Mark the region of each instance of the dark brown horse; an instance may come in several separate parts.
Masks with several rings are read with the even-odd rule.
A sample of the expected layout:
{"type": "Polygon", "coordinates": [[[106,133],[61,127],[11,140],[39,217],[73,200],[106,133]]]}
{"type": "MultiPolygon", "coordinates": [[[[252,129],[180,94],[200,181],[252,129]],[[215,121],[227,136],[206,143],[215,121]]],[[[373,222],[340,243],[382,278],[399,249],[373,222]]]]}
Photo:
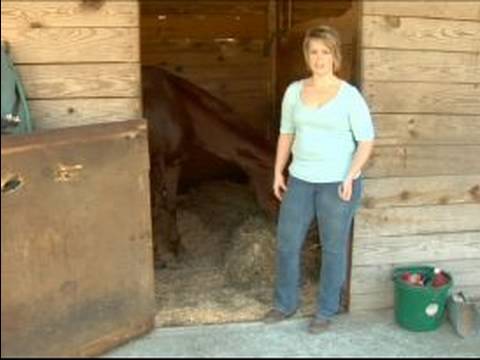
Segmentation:
{"type": "Polygon", "coordinates": [[[222,159],[235,164],[247,175],[255,192],[258,203],[269,215],[274,216],[277,209],[277,204],[273,197],[272,186],[275,148],[249,127],[224,103],[196,85],[159,67],[143,66],[142,73],[144,117],[149,121],[149,147],[151,167],[151,183],[155,260],[157,266],[165,266],[166,262],[181,251],[181,244],[177,228],[176,207],[176,199],[182,166],[195,149],[202,149],[222,159]],[[158,238],[159,230],[163,234],[158,238]]]}

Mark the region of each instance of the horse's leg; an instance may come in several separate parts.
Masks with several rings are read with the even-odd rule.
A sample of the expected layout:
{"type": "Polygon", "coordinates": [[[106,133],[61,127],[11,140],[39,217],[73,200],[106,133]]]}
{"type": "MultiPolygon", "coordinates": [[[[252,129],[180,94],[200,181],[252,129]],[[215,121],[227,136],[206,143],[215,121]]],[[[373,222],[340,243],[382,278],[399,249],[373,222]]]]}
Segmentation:
{"type": "Polygon", "coordinates": [[[154,261],[156,268],[164,268],[167,266],[168,250],[168,233],[165,228],[168,228],[168,213],[166,209],[167,205],[166,196],[166,188],[165,183],[166,173],[164,157],[163,155],[158,155],[151,158],[151,198],[153,241],[154,261]]]}
{"type": "Polygon", "coordinates": [[[176,257],[183,255],[184,250],[178,230],[177,215],[177,196],[178,186],[181,170],[181,162],[176,162],[171,166],[166,168],[165,179],[166,201],[166,206],[168,214],[168,228],[166,229],[168,234],[168,242],[169,250],[171,250],[176,257]]]}

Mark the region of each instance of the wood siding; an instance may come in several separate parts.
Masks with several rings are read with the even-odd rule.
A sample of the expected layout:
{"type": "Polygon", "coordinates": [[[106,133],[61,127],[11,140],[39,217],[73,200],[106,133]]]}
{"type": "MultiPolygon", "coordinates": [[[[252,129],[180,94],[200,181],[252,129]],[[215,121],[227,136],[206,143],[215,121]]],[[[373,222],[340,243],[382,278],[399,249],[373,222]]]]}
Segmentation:
{"type": "Polygon", "coordinates": [[[13,60],[18,67],[29,101],[34,122],[38,129],[46,129],[81,125],[100,122],[121,121],[141,117],[141,93],[139,37],[139,9],[137,1],[119,1],[111,0],[92,2],[77,0],[53,1],[35,1],[5,0],[1,3],[2,26],[2,39],[8,42],[13,60]]]}
{"type": "Polygon", "coordinates": [[[223,100],[242,116],[245,122],[262,134],[266,134],[271,116],[271,79],[272,54],[271,49],[267,47],[269,30],[269,0],[251,1],[246,0],[231,2],[210,0],[204,1],[147,0],[141,2],[141,64],[159,65],[197,84],[223,100]]]}
{"type": "Polygon", "coordinates": [[[361,48],[361,68],[362,90],[373,112],[377,136],[377,145],[366,173],[364,205],[356,217],[352,261],[351,310],[393,307],[393,283],[390,277],[393,267],[411,264],[429,264],[442,267],[453,275],[455,290],[464,290],[469,296],[480,297],[480,101],[480,3],[464,1],[362,1],[361,48]]]}

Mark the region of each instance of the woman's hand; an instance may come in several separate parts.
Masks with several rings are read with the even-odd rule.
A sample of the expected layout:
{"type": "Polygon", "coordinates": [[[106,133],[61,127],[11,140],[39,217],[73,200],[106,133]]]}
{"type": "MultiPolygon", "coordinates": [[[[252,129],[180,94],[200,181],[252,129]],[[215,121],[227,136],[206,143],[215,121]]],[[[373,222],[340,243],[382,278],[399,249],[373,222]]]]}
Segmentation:
{"type": "Polygon", "coordinates": [[[282,201],[283,194],[287,189],[287,188],[284,175],[280,174],[276,175],[275,174],[273,186],[273,191],[276,198],[280,201],[282,201]]]}
{"type": "Polygon", "coordinates": [[[354,179],[348,178],[343,181],[343,183],[339,186],[338,191],[339,197],[344,201],[350,201],[352,196],[353,180],[354,179]]]}

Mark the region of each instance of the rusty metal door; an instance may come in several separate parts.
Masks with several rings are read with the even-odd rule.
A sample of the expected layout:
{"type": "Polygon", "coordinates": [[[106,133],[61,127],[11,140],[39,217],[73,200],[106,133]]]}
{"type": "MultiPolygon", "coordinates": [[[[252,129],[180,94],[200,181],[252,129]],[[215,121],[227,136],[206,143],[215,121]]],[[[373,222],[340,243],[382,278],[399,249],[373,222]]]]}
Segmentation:
{"type": "Polygon", "coordinates": [[[1,152],[1,332],[1,356],[88,356],[98,354],[132,337],[152,329],[155,310],[149,184],[149,164],[146,122],[142,119],[122,122],[61,129],[21,136],[2,137],[1,152]]]}

